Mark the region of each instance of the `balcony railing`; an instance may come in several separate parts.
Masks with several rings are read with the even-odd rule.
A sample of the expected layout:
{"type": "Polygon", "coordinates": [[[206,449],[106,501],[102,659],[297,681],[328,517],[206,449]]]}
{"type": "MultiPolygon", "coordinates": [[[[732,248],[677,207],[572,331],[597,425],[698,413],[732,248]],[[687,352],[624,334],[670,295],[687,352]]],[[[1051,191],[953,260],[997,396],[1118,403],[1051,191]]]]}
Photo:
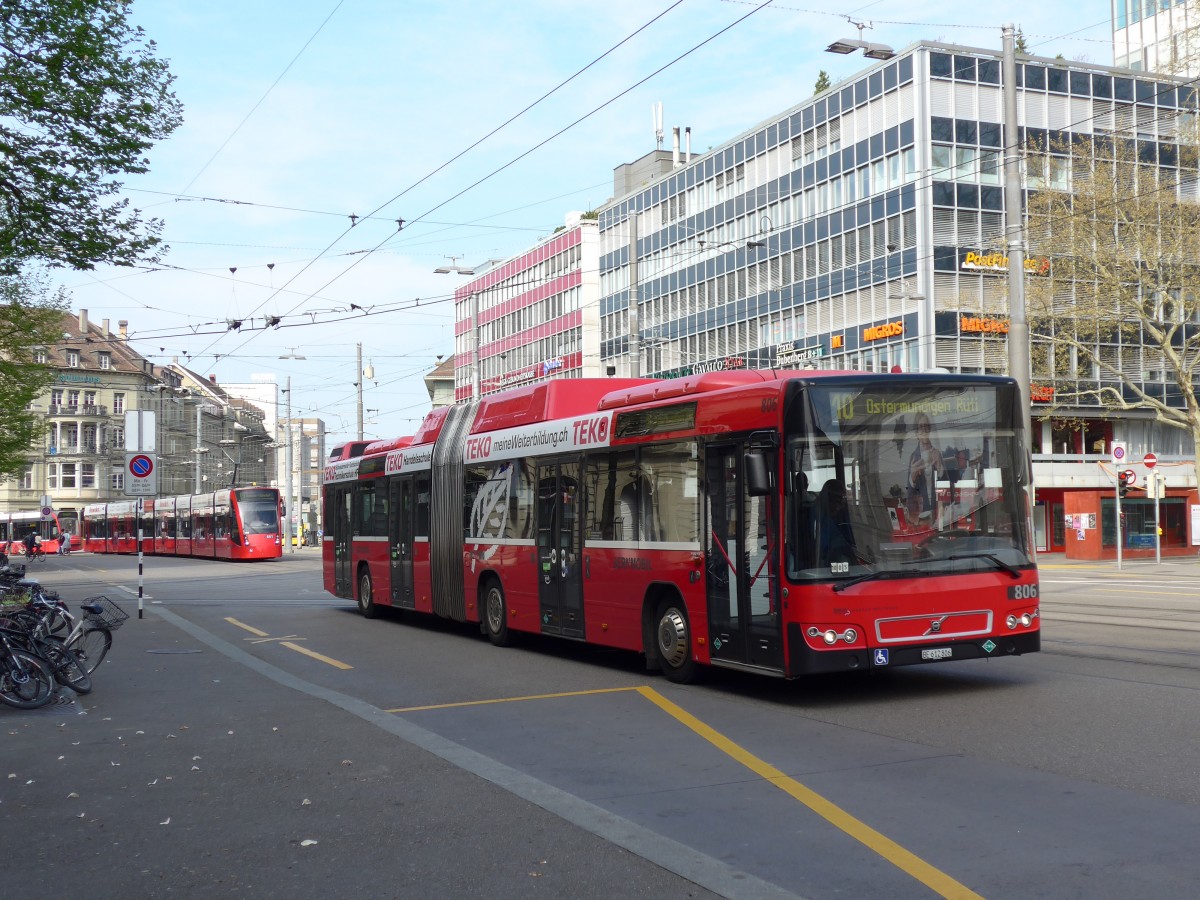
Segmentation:
{"type": "Polygon", "coordinates": [[[108,417],[108,408],[104,405],[94,405],[72,406],[60,404],[50,404],[48,408],[48,415],[55,416],[83,416],[108,417]]]}

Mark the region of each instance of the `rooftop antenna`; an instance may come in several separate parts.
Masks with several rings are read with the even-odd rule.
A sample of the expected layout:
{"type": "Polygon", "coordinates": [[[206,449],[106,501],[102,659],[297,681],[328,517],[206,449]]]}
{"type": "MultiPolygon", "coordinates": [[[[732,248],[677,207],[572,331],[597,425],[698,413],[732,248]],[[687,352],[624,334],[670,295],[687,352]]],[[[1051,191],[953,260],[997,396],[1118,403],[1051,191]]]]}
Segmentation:
{"type": "Polygon", "coordinates": [[[663,105],[660,100],[652,105],[652,114],[655,133],[656,144],[657,150],[662,150],[664,138],[663,127],[663,105]]]}

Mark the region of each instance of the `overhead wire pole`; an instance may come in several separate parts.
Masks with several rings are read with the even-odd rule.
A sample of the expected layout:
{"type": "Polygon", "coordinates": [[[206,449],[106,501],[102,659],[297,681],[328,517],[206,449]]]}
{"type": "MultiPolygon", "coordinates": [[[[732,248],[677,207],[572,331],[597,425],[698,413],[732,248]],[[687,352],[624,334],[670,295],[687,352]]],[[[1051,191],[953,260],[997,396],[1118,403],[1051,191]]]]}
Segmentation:
{"type": "Polygon", "coordinates": [[[629,249],[629,282],[627,316],[630,365],[630,377],[641,377],[641,355],[639,309],[638,232],[637,212],[631,210],[629,217],[630,228],[629,249]]]}
{"type": "Polygon", "coordinates": [[[1009,322],[1008,345],[1009,374],[1017,381],[1020,400],[1021,428],[1030,428],[1031,398],[1030,335],[1026,312],[1024,264],[1024,226],[1021,183],[1014,25],[1008,22],[1002,26],[1003,44],[1004,162],[1004,195],[1006,240],[1008,259],[1008,286],[1009,322]]]}
{"type": "Polygon", "coordinates": [[[357,348],[357,377],[356,381],[357,393],[357,440],[363,441],[364,429],[363,388],[364,372],[362,362],[362,345],[360,341],[356,346],[357,348]]]}
{"type": "Polygon", "coordinates": [[[285,510],[287,527],[286,532],[286,540],[289,553],[295,553],[295,547],[293,540],[295,532],[292,522],[294,514],[298,516],[298,511],[294,505],[293,488],[293,439],[291,378],[289,374],[285,391],[287,396],[285,434],[287,442],[285,453],[285,489],[286,497],[285,510]]]}

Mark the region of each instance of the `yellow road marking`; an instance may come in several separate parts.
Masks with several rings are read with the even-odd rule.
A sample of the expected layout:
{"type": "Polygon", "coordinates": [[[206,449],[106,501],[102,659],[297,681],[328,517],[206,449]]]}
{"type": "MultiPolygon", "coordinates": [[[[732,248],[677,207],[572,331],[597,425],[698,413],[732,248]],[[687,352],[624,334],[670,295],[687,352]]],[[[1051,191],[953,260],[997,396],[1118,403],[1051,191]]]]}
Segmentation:
{"type": "Polygon", "coordinates": [[[565,697],[625,692],[640,690],[640,688],[615,688],[568,692],[474,701],[468,701],[412,707],[387,709],[387,713],[402,713],[504,703],[558,698],[565,697]]]}
{"type": "Polygon", "coordinates": [[[344,670],[352,669],[353,666],[315,652],[288,641],[283,641],[281,645],[315,659],[344,670]]]}
{"type": "Polygon", "coordinates": [[[343,670],[353,669],[353,666],[304,648],[294,643],[292,639],[305,640],[294,635],[277,638],[273,638],[267,633],[230,617],[224,617],[226,621],[255,635],[266,640],[252,641],[256,644],[278,641],[280,645],[343,670]]]}
{"type": "Polygon", "coordinates": [[[728,739],[648,686],[639,686],[546,694],[388,709],[387,713],[404,713],[567,697],[635,691],[730,757],[789,795],[829,822],[941,896],[953,900],[983,900],[979,895],[816,793],[728,739]]]}
{"type": "Polygon", "coordinates": [[[979,895],[816,793],[769,764],[750,753],[649,687],[638,687],[637,692],[671,716],[738,762],[786,793],[835,826],[943,897],[982,900],[979,895]]]}
{"type": "Polygon", "coordinates": [[[269,633],[260,630],[239,621],[231,617],[226,617],[225,621],[250,632],[260,637],[268,637],[269,633]]]}
{"type": "Polygon", "coordinates": [[[276,642],[280,642],[290,640],[306,640],[295,635],[286,635],[288,636],[270,637],[266,637],[254,639],[250,638],[244,639],[256,645],[265,643],[276,642]]]}

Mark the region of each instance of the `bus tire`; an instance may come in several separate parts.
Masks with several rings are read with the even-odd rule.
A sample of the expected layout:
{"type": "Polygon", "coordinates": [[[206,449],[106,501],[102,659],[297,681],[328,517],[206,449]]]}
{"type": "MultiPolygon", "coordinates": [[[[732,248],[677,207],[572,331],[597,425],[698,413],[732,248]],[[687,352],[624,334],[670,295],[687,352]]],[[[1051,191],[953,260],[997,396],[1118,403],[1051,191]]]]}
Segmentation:
{"type": "Polygon", "coordinates": [[[373,584],[369,569],[365,564],[359,571],[357,599],[359,609],[364,618],[371,619],[378,617],[379,611],[374,601],[373,592],[373,584]]]}
{"type": "Polygon", "coordinates": [[[678,597],[669,597],[660,602],[655,619],[655,635],[656,649],[661,669],[668,680],[677,683],[688,683],[696,679],[698,667],[691,655],[691,640],[690,625],[685,606],[678,597]]]}
{"type": "Polygon", "coordinates": [[[507,647],[513,643],[514,637],[508,626],[508,612],[504,592],[499,580],[493,577],[488,579],[484,587],[482,608],[484,631],[491,643],[498,647],[507,647]]]}

